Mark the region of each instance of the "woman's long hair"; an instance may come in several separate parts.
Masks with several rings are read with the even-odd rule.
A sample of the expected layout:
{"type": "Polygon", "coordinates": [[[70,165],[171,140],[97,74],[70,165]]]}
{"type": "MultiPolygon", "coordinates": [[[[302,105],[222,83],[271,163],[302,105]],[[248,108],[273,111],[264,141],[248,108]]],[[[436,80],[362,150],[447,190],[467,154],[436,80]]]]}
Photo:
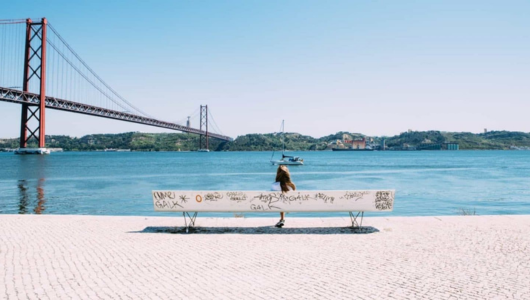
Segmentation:
{"type": "Polygon", "coordinates": [[[288,168],[284,165],[280,165],[277,170],[276,181],[280,183],[281,188],[282,192],[287,192],[289,191],[289,187],[294,191],[296,188],[295,184],[292,182],[288,168]]]}

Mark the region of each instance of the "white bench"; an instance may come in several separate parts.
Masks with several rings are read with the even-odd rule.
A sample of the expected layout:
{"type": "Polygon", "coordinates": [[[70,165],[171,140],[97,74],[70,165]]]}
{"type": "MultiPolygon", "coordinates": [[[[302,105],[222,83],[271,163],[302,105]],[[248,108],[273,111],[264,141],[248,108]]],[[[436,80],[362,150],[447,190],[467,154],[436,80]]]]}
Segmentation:
{"type": "Polygon", "coordinates": [[[395,190],[361,190],[307,191],[291,191],[287,193],[268,191],[184,191],[154,190],[152,194],[155,211],[164,212],[182,212],[185,220],[186,231],[195,224],[196,217],[198,212],[349,212],[353,228],[361,228],[364,212],[373,212],[392,211],[394,202],[395,190]],[[359,223],[356,219],[361,216],[359,223]],[[186,220],[186,214],[190,221],[186,220]]]}

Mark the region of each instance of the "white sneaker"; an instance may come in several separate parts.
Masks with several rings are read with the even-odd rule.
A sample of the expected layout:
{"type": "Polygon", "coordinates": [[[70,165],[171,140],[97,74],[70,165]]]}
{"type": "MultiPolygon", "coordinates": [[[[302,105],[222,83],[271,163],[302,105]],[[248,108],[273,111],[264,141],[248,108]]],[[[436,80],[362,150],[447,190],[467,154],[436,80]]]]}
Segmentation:
{"type": "Polygon", "coordinates": [[[281,219],[275,226],[275,227],[282,228],[284,226],[285,220],[281,219]]]}

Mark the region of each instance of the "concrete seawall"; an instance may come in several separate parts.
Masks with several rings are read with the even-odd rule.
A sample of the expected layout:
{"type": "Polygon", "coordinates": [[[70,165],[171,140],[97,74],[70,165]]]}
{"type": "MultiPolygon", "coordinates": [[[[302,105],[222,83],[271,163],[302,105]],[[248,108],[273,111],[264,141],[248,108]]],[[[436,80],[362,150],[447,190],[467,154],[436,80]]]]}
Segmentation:
{"type": "Polygon", "coordinates": [[[495,298],[530,299],[530,216],[393,217],[387,218],[365,218],[363,224],[368,229],[366,234],[354,234],[347,226],[351,224],[346,214],[344,218],[288,218],[283,229],[271,227],[278,219],[260,218],[198,218],[196,225],[201,227],[195,234],[182,234],[173,227],[183,225],[183,217],[137,217],[46,215],[0,215],[0,299],[140,298],[145,299],[230,299],[239,298],[262,299],[284,298],[365,299],[450,299],[491,299],[495,298]]]}

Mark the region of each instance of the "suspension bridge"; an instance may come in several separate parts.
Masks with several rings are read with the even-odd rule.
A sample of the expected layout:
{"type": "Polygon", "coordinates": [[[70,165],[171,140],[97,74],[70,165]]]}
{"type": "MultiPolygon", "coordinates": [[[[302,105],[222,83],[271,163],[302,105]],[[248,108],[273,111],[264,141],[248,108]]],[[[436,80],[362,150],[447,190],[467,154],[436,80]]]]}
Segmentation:
{"type": "Polygon", "coordinates": [[[96,73],[89,66],[73,49],[49,22],[44,18],[37,21],[31,19],[13,20],[0,20],[0,101],[21,104],[20,149],[22,153],[31,142],[36,143],[40,149],[45,149],[46,143],[45,127],[46,109],[51,109],[135,123],[200,135],[199,149],[208,149],[208,138],[214,138],[226,141],[233,141],[230,137],[223,135],[207,105],[201,105],[198,112],[192,113],[187,119],[180,122],[163,121],[147,114],[120,95],[96,73]],[[196,129],[190,124],[197,114],[199,118],[199,125],[196,129]]]}

